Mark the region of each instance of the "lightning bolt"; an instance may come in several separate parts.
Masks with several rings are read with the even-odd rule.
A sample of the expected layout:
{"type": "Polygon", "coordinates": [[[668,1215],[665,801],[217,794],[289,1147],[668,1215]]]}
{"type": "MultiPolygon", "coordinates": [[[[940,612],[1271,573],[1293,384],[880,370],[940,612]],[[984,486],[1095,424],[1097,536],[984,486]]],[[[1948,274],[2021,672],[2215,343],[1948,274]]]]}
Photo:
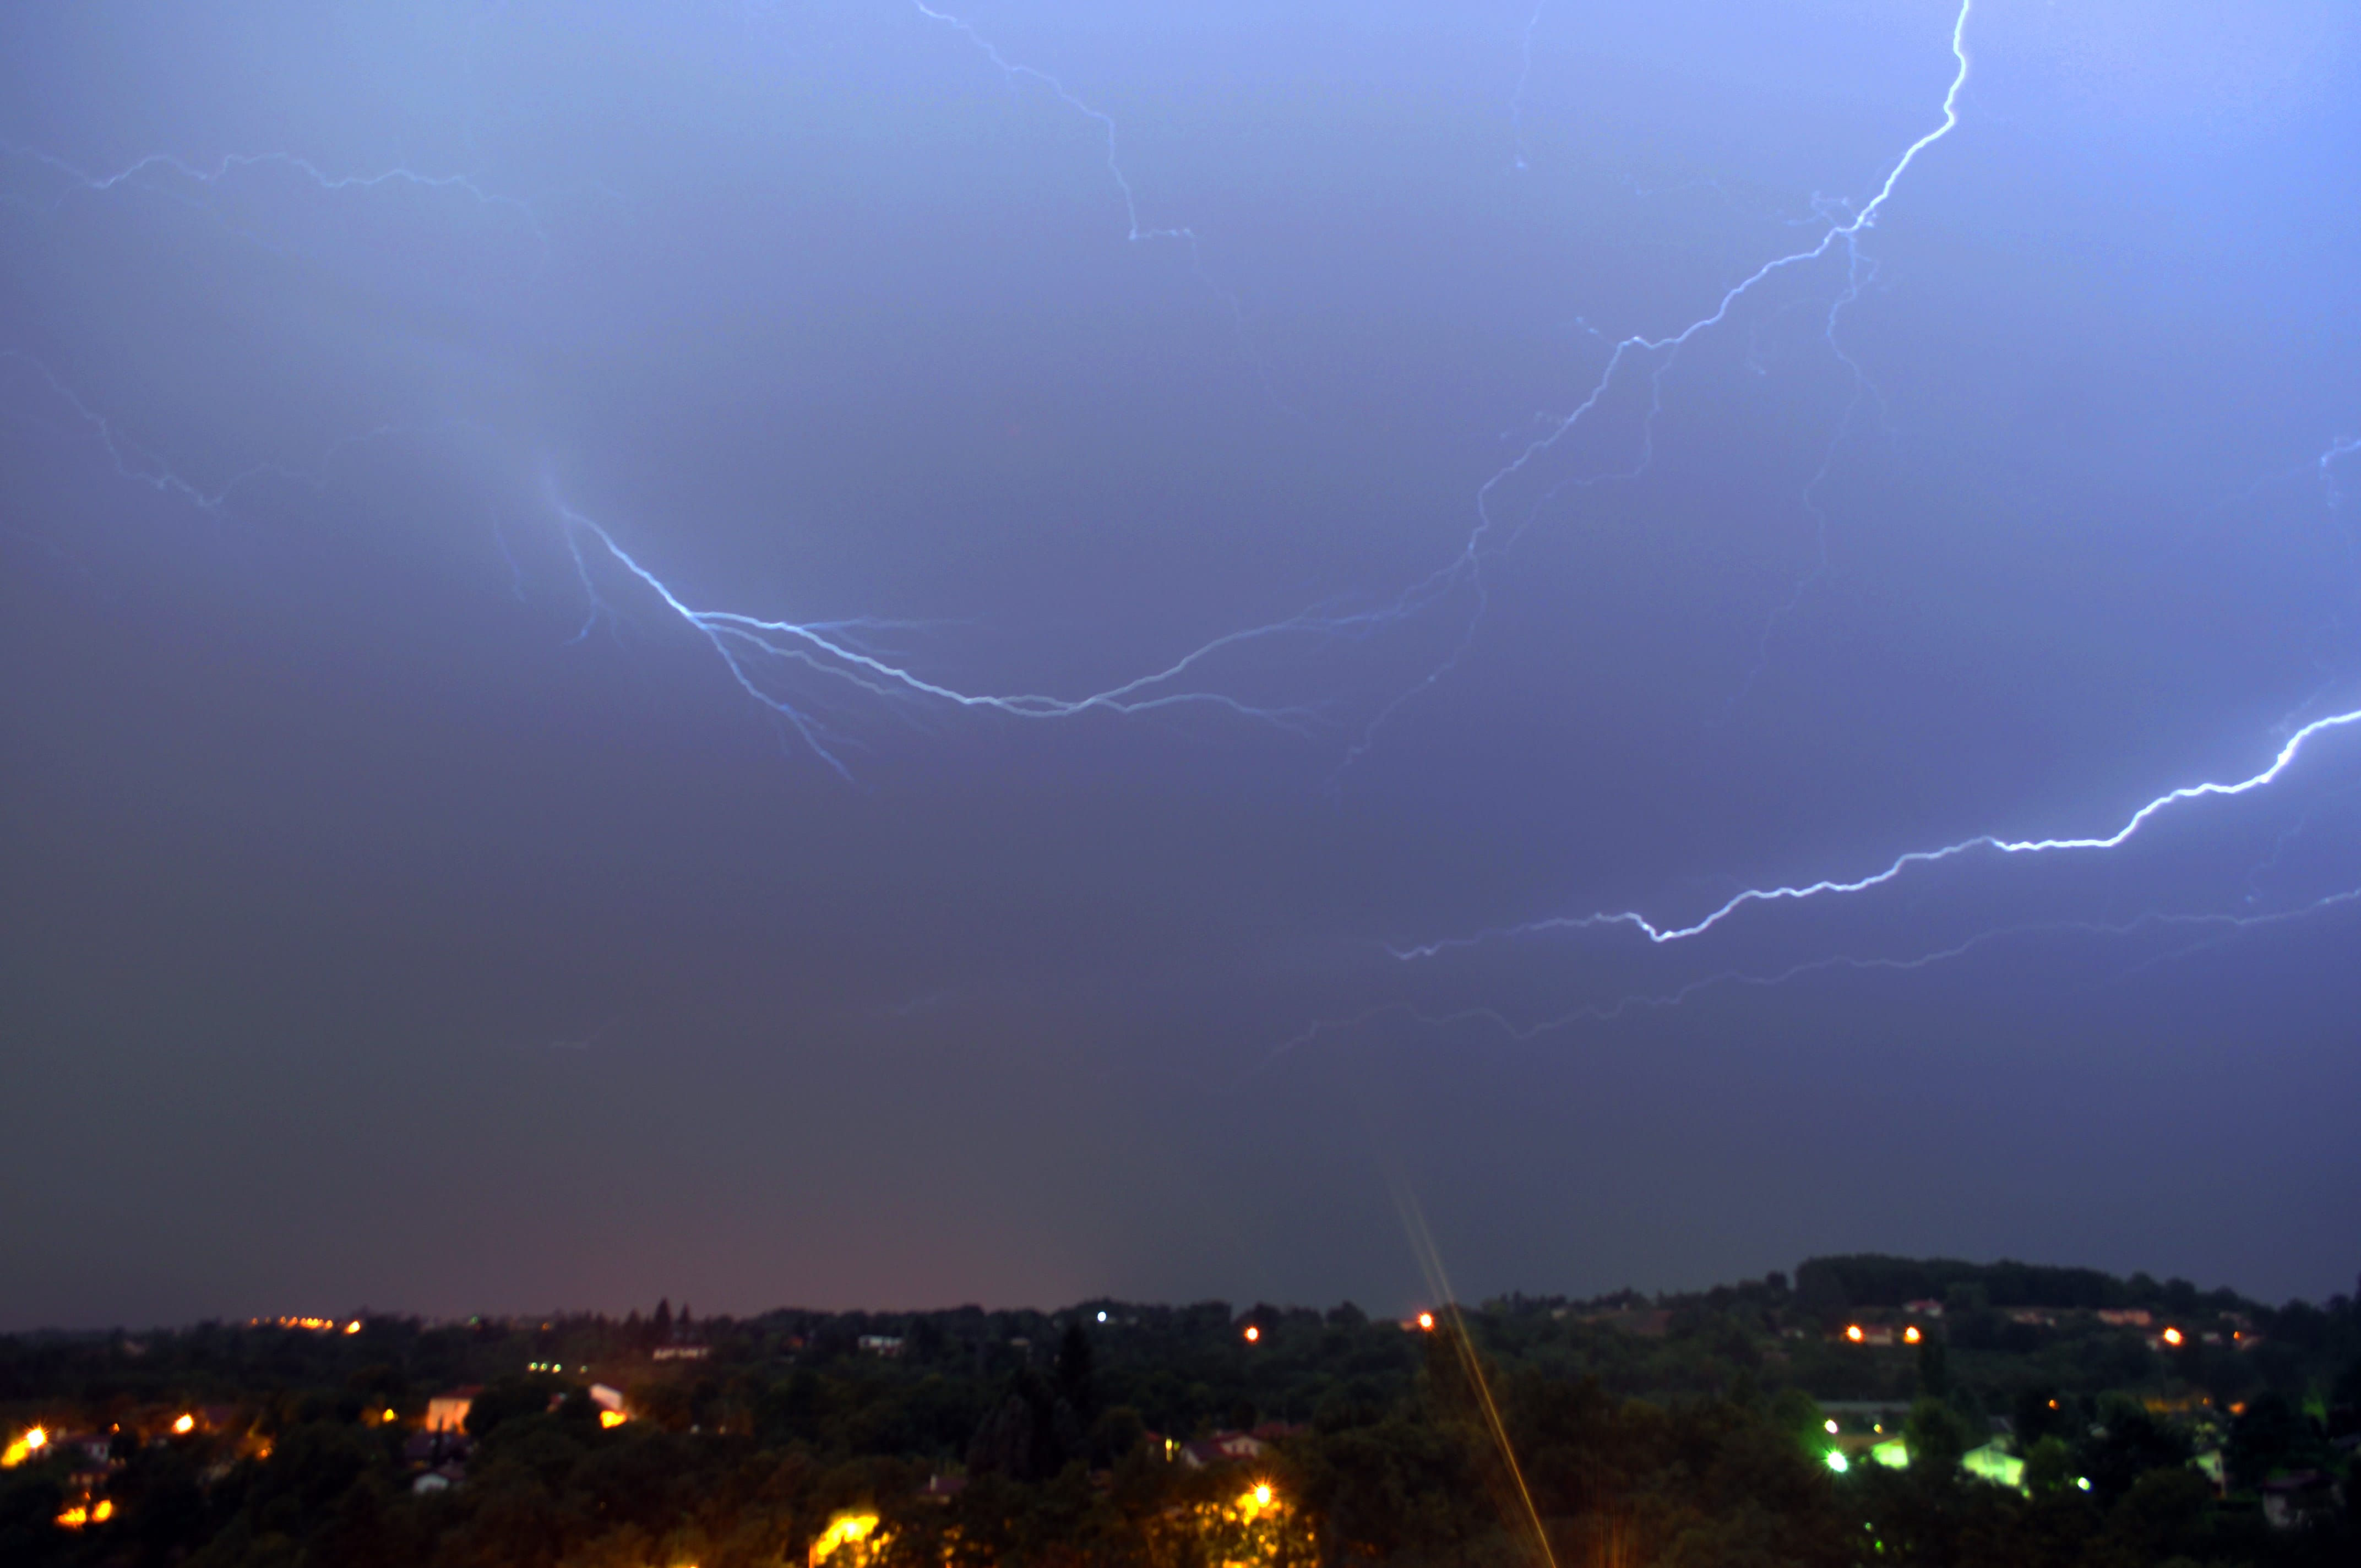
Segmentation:
{"type": "MultiPolygon", "coordinates": [[[[1393,613],[1411,614],[1466,585],[1474,594],[1475,606],[1463,636],[1443,661],[1377,712],[1344,759],[1340,773],[1372,748],[1378,731],[1411,700],[1438,685],[1466,654],[1490,602],[1481,571],[1486,556],[1511,550],[1548,504],[1568,484],[1584,487],[1642,474],[1653,463],[1654,425],[1663,407],[1663,378],[1685,345],[1728,321],[1738,305],[1769,280],[1818,261],[1841,248],[1848,257],[1848,281],[1828,315],[1831,346],[1838,315],[1858,294],[1864,280],[1859,241],[1876,223],[1905,176],[1922,155],[1959,126],[1959,101],[1971,69],[1965,36],[1974,0],[1962,0],[1949,37],[1956,71],[1941,102],[1939,122],[1904,148],[1871,198],[1848,216],[1839,217],[1841,207],[1820,207],[1823,231],[1814,244],[1768,259],[1723,292],[1713,310],[1661,336],[1631,334],[1614,343],[1596,380],[1569,412],[1549,422],[1516,456],[1484,481],[1476,494],[1476,524],[1457,557],[1400,595],[1393,613]],[[1649,362],[1650,405],[1636,461],[1627,469],[1560,481],[1525,510],[1522,519],[1506,526],[1494,512],[1502,488],[1532,469],[1586,423],[1604,400],[1627,365],[1649,362]],[[1490,543],[1496,530],[1502,530],[1502,543],[1490,543]]],[[[1856,374],[1856,404],[1864,378],[1858,364],[1838,348],[1839,356],[1856,374]]]]}
{"type": "Polygon", "coordinates": [[[1660,924],[1637,912],[1598,913],[1576,917],[1556,917],[1474,936],[1389,949],[1403,961],[1427,959],[1498,938],[1617,927],[1631,927],[1659,947],[1703,936],[1750,905],[1790,904],[1859,894],[1887,885],[1916,867],[1937,864],[1983,850],[2009,857],[2111,850],[2123,845],[2150,821],[2173,806],[2201,799],[2236,797],[2265,788],[2285,773],[2314,738],[2361,722],[2361,708],[2317,718],[2297,729],[2265,769],[2233,782],[2209,782],[2175,788],[2143,804],[2112,832],[2092,837],[2015,839],[1982,834],[1936,849],[1904,852],[1881,870],[1853,880],[1825,879],[1806,883],[1746,889],[1689,924],[1660,924]]]}
{"type": "Polygon", "coordinates": [[[1066,719],[1091,714],[1137,715],[1181,707],[1207,707],[1298,733],[1312,733],[1323,719],[1308,707],[1259,707],[1222,692],[1180,685],[1182,677],[1223,652],[1289,632],[1326,631],[1333,622],[1314,615],[1229,634],[1210,641],[1151,673],[1082,697],[967,692],[933,681],[857,645],[844,631],[871,622],[801,622],[693,608],[633,556],[599,523],[553,497],[597,615],[607,609],[593,586],[583,542],[607,555],[708,643],[743,692],[786,721],[830,767],[850,780],[850,772],[809,707],[779,695],[777,675],[796,668],[836,680],[872,696],[895,702],[917,700],[961,710],[993,712],[1025,720],[1066,719]]]}

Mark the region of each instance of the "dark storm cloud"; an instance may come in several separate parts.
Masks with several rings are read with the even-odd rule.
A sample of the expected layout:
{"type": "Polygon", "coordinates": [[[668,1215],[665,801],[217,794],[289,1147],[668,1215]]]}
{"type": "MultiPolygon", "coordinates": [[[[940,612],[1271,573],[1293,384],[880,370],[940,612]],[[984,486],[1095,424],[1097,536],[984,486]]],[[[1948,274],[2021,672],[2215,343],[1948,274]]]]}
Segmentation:
{"type": "Polygon", "coordinates": [[[19,7],[0,66],[0,441],[5,442],[5,1114],[10,1323],[338,1308],[1060,1300],[1091,1292],[1396,1300],[1418,1280],[1388,1192],[1408,1180],[1466,1292],[1690,1284],[1863,1247],[2031,1255],[2316,1293],[2347,1282],[2356,1222],[2351,1039],[2361,734],[2323,731],[2268,789],[2176,806],[2107,851],[1955,858],[1860,894],[1745,908],[1692,941],[1652,946],[1629,927],[1504,935],[1408,961],[1393,949],[1603,910],[1690,924],[1745,889],[1847,879],[1968,838],[2103,837],[2167,789],[2253,776],[2304,722],[2361,704],[2353,600],[2361,491],[2355,26],[2338,8],[1982,4],[1958,115],[1850,245],[1828,241],[1942,118],[1955,11],[1931,5],[1071,7],[760,6],[19,7]],[[1071,713],[952,698],[1117,695],[1071,713]],[[1489,514],[1481,578],[1457,561],[1489,514]]]}

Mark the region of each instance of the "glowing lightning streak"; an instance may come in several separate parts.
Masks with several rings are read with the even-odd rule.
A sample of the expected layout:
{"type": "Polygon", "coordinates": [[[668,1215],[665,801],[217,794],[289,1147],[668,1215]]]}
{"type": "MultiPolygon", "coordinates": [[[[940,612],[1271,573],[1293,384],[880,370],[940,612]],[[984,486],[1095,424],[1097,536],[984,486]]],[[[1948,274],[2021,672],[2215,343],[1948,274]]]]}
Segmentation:
{"type": "MultiPolygon", "coordinates": [[[[1458,557],[1400,596],[1391,613],[1400,616],[1430,604],[1463,582],[1474,587],[1477,608],[1460,641],[1442,663],[1377,712],[1344,761],[1347,768],[1372,745],[1378,730],[1411,699],[1436,685],[1465,654],[1489,603],[1480,570],[1496,524],[1493,499],[1501,487],[1527,470],[1582,425],[1606,397],[1626,362],[1638,356],[1659,356],[1650,374],[1652,400],[1638,464],[1618,477],[1642,473],[1653,460],[1653,426],[1662,405],[1662,378],[1680,352],[1693,339],[1725,322],[1739,302],[1774,275],[1822,259],[1841,244],[1854,261],[1846,293],[1831,312],[1831,318],[1859,289],[1857,240],[1877,223],[1878,215],[1920,155],[1958,127],[1960,96],[1969,78],[1971,60],[1964,37],[1974,0],[1962,0],[1949,40],[1957,69],[1942,101],[1940,123],[1909,145],[1889,170],[1874,195],[1847,221],[1831,222],[1815,245],[1768,260],[1725,292],[1713,311],[1675,332],[1656,338],[1637,333],[1617,341],[1588,394],[1479,487],[1477,497],[1477,521],[1458,557]]],[[[1509,533],[1500,550],[1513,547],[1550,498],[1544,496],[1509,533]]]]}
{"type": "Polygon", "coordinates": [[[2026,937],[2071,935],[2123,938],[2150,930],[2181,927],[2208,928],[2216,934],[2143,960],[2132,973],[2229,941],[2246,931],[2287,924],[2361,902],[2361,887],[2331,894],[2289,909],[2254,915],[2147,913],[2126,922],[2052,921],[2016,925],[1982,932],[1947,947],[1910,957],[1839,955],[1801,961],[1765,974],[1733,969],[1700,977],[1663,993],[1629,993],[1611,1002],[1593,1003],[1533,1022],[1518,1022],[1497,1008],[1478,1005],[1434,1013],[1400,1001],[1380,1004],[1346,1017],[1317,1020],[1275,1047],[1247,1076],[1255,1077],[1325,1036],[1353,1031],[1385,1017],[1399,1017],[1423,1027],[1441,1028],[1477,1022],[1490,1025],[1513,1043],[1522,1044],[1576,1025],[1611,1023],[1631,1013],[1676,1009],[1701,993],[1726,987],[1776,988],[1814,974],[1840,970],[1859,972],[1913,972],[1953,961],[1996,942],[2026,937]]]}
{"type": "Polygon", "coordinates": [[[587,534],[709,643],[743,691],[794,726],[817,753],[841,775],[851,776],[810,715],[771,692],[755,678],[755,661],[778,661],[802,665],[884,698],[926,698],[963,709],[994,711],[1027,719],[1069,718],[1093,712],[1129,715],[1187,705],[1208,706],[1299,732],[1309,732],[1320,719],[1312,709],[1290,707],[1259,707],[1225,694],[1194,689],[1170,689],[1174,681],[1217,652],[1260,638],[1322,626],[1313,617],[1228,634],[1207,643],[1159,670],[1084,697],[1065,698],[1038,694],[998,695],[968,693],[930,681],[852,644],[840,631],[844,623],[796,622],[694,609],[631,555],[599,524],[554,499],[597,615],[606,609],[597,597],[578,541],[587,534]]]}
{"type": "Polygon", "coordinates": [[[508,209],[521,214],[533,236],[546,247],[550,239],[541,222],[537,202],[489,192],[468,174],[424,174],[401,166],[371,174],[330,174],[308,159],[287,152],[230,153],[210,166],[194,164],[169,153],[149,154],[110,174],[93,174],[62,158],[37,149],[0,141],[0,149],[65,175],[72,183],[57,198],[57,206],[76,192],[101,195],[155,170],[166,170],[209,188],[219,184],[234,172],[267,167],[283,168],[297,172],[324,191],[370,190],[391,184],[404,184],[428,190],[460,192],[480,205],[508,209]]]}
{"type": "Polygon", "coordinates": [[[1983,848],[2006,855],[2036,855],[2058,851],[2106,850],[2121,846],[2151,819],[2173,805],[2206,797],[2235,797],[2261,788],[2277,780],[2293,762],[2310,740],[2324,732],[2361,722],[2361,708],[2315,719],[2295,731],[2267,768],[2245,779],[2230,783],[2209,782],[2174,789],[2142,805],[2115,832],[2097,837],[2010,840],[1992,835],[1981,835],[1934,850],[1905,852],[1878,872],[1853,881],[1823,880],[1806,883],[1742,891],[1700,919],[1686,926],[1659,926],[1635,911],[1544,920],[1481,937],[1450,939],[1392,951],[1399,959],[1422,959],[1479,942],[1493,935],[1521,935],[1547,931],[1627,925],[1658,945],[1682,941],[1708,932],[1741,909],[1752,905],[1799,902],[1828,895],[1861,893],[1890,883],[1914,866],[1939,863],[1983,848]]]}
{"type": "Polygon", "coordinates": [[[1037,68],[1012,62],[966,20],[929,7],[923,0],[912,0],[916,9],[928,19],[947,25],[965,35],[1007,79],[1037,81],[1067,105],[1096,124],[1104,135],[1106,169],[1120,192],[1126,209],[1129,240],[1180,239],[1194,247],[1197,236],[1187,227],[1145,228],[1141,223],[1135,192],[1122,168],[1117,152],[1117,126],[1111,116],[1073,94],[1058,78],[1037,68]]]}

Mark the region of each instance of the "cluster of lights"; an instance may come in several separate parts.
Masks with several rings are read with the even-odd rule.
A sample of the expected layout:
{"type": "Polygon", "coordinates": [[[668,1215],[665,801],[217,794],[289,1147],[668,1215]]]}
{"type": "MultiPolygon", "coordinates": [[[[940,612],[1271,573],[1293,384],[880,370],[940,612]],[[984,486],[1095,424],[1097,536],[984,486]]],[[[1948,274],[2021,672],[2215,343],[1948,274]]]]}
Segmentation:
{"type": "Polygon", "coordinates": [[[0,1452],[0,1468],[12,1468],[22,1464],[46,1448],[49,1440],[46,1429],[36,1425],[8,1442],[4,1452],[0,1452]]]}
{"type": "Polygon", "coordinates": [[[78,1504],[68,1508],[56,1516],[55,1521],[60,1527],[77,1530],[87,1524],[104,1522],[114,1516],[114,1505],[110,1499],[101,1499],[93,1505],[78,1504]]]}
{"type": "Polygon", "coordinates": [[[269,1326],[319,1332],[341,1332],[349,1335],[359,1334],[363,1324],[357,1318],[340,1324],[335,1319],[309,1316],[280,1316],[275,1318],[256,1317],[249,1320],[249,1326],[269,1326]]]}

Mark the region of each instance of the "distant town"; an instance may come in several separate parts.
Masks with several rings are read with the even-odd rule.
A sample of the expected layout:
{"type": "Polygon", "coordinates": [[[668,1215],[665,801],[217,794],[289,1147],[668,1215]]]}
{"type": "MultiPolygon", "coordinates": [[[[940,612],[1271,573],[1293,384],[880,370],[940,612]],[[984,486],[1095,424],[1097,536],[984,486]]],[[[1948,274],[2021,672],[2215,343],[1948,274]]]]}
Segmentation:
{"type": "Polygon", "coordinates": [[[2033,1266],[1848,1255],[1698,1293],[1436,1302],[1400,1319],[1334,1308],[1087,1302],[1056,1311],[774,1312],[708,1318],[663,1299],[647,1311],[434,1321],[356,1309],[142,1332],[23,1333],[0,1339],[0,1563],[11,1564],[1260,1564],[1590,1563],[2317,1563],[2361,1562],[2350,1497],[2361,1424],[2361,1320],[2350,1297],[2274,1306],[2180,1281],[2033,1266]]]}

